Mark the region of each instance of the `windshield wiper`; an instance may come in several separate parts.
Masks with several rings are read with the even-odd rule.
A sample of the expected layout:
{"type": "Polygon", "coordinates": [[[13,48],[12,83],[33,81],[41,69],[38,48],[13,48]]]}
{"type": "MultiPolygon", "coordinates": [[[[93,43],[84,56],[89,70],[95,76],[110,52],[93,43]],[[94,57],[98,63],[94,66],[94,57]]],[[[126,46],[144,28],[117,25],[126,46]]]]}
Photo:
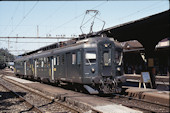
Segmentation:
{"type": "Polygon", "coordinates": [[[91,63],[89,59],[87,59],[89,64],[91,65],[91,63]]]}

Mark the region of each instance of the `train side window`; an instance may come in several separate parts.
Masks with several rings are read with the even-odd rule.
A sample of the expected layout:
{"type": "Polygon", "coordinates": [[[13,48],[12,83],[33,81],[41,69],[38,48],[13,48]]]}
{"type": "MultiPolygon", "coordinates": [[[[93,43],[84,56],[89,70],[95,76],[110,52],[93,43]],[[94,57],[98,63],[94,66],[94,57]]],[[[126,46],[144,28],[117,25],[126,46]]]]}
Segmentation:
{"type": "Polygon", "coordinates": [[[53,61],[55,66],[56,64],[56,58],[54,56],[54,60],[53,61]]]}
{"type": "Polygon", "coordinates": [[[24,64],[24,62],[21,62],[21,66],[25,65],[24,64]]]}
{"type": "Polygon", "coordinates": [[[22,62],[20,62],[19,65],[22,66],[22,62]]]}
{"type": "Polygon", "coordinates": [[[81,64],[81,52],[79,50],[77,53],[77,63],[78,65],[81,64]]]}
{"type": "Polygon", "coordinates": [[[121,51],[115,51],[115,63],[119,64],[117,63],[121,62],[122,59],[121,58],[122,54],[121,51]]]}
{"type": "Polygon", "coordinates": [[[72,55],[72,64],[76,64],[76,54],[74,52],[72,55]]]}
{"type": "Polygon", "coordinates": [[[26,64],[27,68],[30,67],[30,61],[26,61],[26,64]]]}
{"type": "Polygon", "coordinates": [[[48,57],[47,60],[48,64],[50,61],[50,57],[48,57]]]}
{"type": "Polygon", "coordinates": [[[51,60],[49,56],[47,59],[47,67],[50,66],[50,60],[51,60]]]}
{"type": "Polygon", "coordinates": [[[47,65],[47,58],[45,56],[43,59],[44,63],[44,67],[48,66],[47,65]]]}
{"type": "Polygon", "coordinates": [[[37,67],[40,67],[41,63],[39,58],[37,61],[37,67]]]}
{"type": "Polygon", "coordinates": [[[62,57],[61,61],[62,59],[61,63],[63,66],[64,62],[64,55],[62,55],[62,57]]]}
{"type": "Polygon", "coordinates": [[[44,61],[41,61],[41,67],[44,67],[44,61]]]}
{"type": "Polygon", "coordinates": [[[60,57],[58,55],[57,57],[56,64],[59,65],[60,64],[59,60],[60,62],[60,57]]]}
{"type": "Polygon", "coordinates": [[[96,53],[94,52],[86,52],[85,56],[86,60],[86,65],[89,65],[97,63],[96,62],[96,53]]]}
{"type": "Polygon", "coordinates": [[[47,61],[47,58],[45,56],[44,58],[44,63],[48,62],[47,61]]]}

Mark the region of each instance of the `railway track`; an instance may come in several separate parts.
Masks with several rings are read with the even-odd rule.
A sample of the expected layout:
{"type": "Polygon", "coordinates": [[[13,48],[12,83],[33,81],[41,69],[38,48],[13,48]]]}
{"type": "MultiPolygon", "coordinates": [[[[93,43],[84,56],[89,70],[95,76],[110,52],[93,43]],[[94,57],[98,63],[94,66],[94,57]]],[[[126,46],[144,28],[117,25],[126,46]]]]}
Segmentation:
{"type": "MultiPolygon", "coordinates": [[[[109,101],[115,103],[120,104],[124,106],[126,106],[133,109],[139,110],[145,112],[169,112],[170,110],[168,105],[164,105],[157,103],[150,102],[142,99],[139,99],[131,97],[124,95],[116,94],[114,94],[108,97],[103,97],[95,96],[99,99],[101,99],[109,101]]],[[[53,99],[50,101],[54,101],[55,99],[55,97],[47,97],[53,99]]],[[[98,112],[100,113],[100,111],[98,111],[94,109],[94,110],[92,109],[93,112],[98,112]]]]}
{"type": "MultiPolygon", "coordinates": [[[[24,109],[26,110],[19,111],[22,112],[33,112],[38,113],[36,112],[41,113],[43,113],[40,109],[33,105],[27,100],[22,97],[24,96],[20,96],[22,95],[18,93],[13,91],[4,85],[2,84],[0,84],[1,88],[1,90],[5,89],[5,92],[9,92],[8,95],[8,96],[15,95],[14,97],[18,99],[16,100],[15,98],[15,103],[17,103],[17,101],[20,102],[24,102],[24,106],[25,105],[29,108],[26,109],[26,107],[22,109],[24,109]]],[[[4,109],[1,108],[1,110],[5,110],[4,109]]],[[[7,96],[6,94],[5,96],[7,96]]],[[[3,111],[5,112],[7,111],[3,111]]]]}
{"type": "Polygon", "coordinates": [[[1,76],[4,75],[11,76],[15,76],[15,75],[10,69],[6,68],[7,69],[0,70],[0,74],[1,76]]]}
{"type": "Polygon", "coordinates": [[[48,112],[52,113],[53,112],[61,112],[78,113],[83,112],[83,111],[77,108],[76,110],[73,106],[70,106],[66,105],[61,102],[60,102],[53,97],[48,96],[40,92],[24,86],[20,84],[10,80],[4,79],[2,80],[1,78],[0,83],[4,85],[2,86],[5,87],[12,92],[13,92],[25,101],[30,104],[30,105],[32,109],[29,110],[36,109],[37,109],[37,111],[41,113],[48,112]],[[17,92],[23,92],[27,94],[24,96],[22,96],[16,93],[17,92]]]}
{"type": "Polygon", "coordinates": [[[165,113],[169,113],[170,110],[169,105],[165,105],[157,103],[151,102],[141,99],[134,98],[129,96],[118,94],[113,94],[112,97],[107,97],[107,100],[115,103],[120,104],[124,106],[126,106],[130,108],[131,108],[145,112],[149,112],[153,113],[154,112],[165,113]]]}

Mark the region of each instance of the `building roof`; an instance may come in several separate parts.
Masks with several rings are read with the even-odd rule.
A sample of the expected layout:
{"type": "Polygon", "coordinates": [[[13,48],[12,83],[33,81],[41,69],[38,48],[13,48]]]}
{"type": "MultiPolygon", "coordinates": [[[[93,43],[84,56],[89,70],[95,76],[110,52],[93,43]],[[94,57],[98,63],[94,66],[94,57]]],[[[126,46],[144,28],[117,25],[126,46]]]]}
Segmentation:
{"type": "Polygon", "coordinates": [[[143,48],[142,44],[136,40],[130,40],[132,41],[128,41],[122,42],[122,45],[124,49],[132,49],[143,48]]]}

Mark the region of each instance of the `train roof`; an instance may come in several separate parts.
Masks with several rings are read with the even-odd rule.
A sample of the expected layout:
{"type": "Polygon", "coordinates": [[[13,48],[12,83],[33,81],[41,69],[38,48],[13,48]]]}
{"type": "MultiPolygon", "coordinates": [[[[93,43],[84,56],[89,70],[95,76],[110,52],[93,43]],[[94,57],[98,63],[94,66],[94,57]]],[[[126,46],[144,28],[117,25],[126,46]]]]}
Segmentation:
{"type": "MultiPolygon", "coordinates": [[[[71,45],[76,43],[78,41],[91,38],[97,39],[95,38],[101,37],[101,35],[97,33],[93,32],[94,33],[84,34],[80,35],[79,37],[70,39],[70,40],[58,42],[52,44],[47,46],[42,47],[36,50],[29,52],[19,55],[20,56],[25,56],[37,53],[40,51],[45,51],[50,50],[55,48],[59,48],[65,46],[71,45]]],[[[103,35],[102,37],[104,37],[103,35]]],[[[112,36],[111,38],[113,38],[112,36]]]]}
{"type": "Polygon", "coordinates": [[[77,47],[78,48],[83,47],[83,43],[84,45],[87,41],[90,44],[91,43],[95,44],[100,41],[104,39],[105,39],[109,40],[114,41],[115,47],[118,48],[122,48],[121,44],[119,43],[121,42],[116,41],[112,38],[104,37],[92,37],[90,38],[86,38],[78,40],[77,39],[75,40],[70,40],[60,43],[62,42],[52,44],[49,46],[43,47],[35,51],[33,51],[28,54],[21,56],[20,56],[15,60],[16,62],[19,61],[27,60],[31,58],[35,58],[43,56],[49,56],[50,52],[52,55],[54,51],[54,53],[61,52],[64,50],[62,49],[67,50],[63,48],[71,49],[71,47],[75,47],[73,48],[77,47]],[[57,44],[61,44],[62,45],[57,45],[57,44]],[[57,46],[59,47],[54,47],[57,46]]]}

